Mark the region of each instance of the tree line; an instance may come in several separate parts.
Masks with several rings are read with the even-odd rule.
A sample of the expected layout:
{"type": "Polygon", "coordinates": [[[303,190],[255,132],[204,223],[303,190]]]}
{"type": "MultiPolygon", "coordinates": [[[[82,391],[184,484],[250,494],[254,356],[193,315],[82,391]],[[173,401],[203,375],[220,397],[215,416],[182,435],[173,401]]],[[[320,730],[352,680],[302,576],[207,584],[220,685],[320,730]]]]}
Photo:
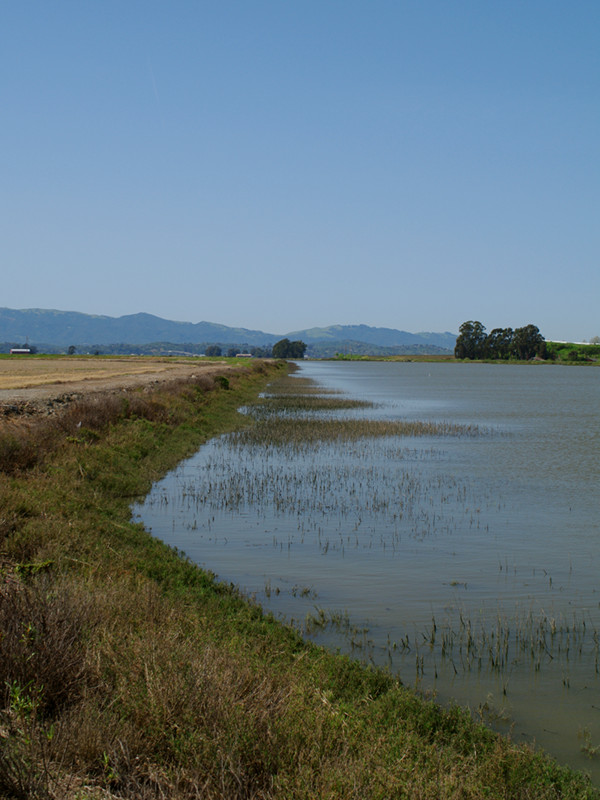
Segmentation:
{"type": "Polygon", "coordinates": [[[455,357],[459,359],[490,359],[507,360],[512,359],[529,360],[535,357],[547,358],[546,343],[537,326],[531,324],[515,329],[509,328],[496,328],[487,333],[484,325],[478,321],[468,320],[460,326],[454,352],[455,357]]]}
{"type": "MultiPolygon", "coordinates": [[[[307,348],[306,344],[300,340],[296,341],[291,341],[287,338],[283,338],[277,342],[270,348],[266,346],[262,348],[258,347],[252,347],[244,351],[255,357],[260,358],[299,359],[303,358],[307,348]]],[[[210,345],[205,348],[205,355],[210,356],[221,356],[223,352],[222,348],[218,345],[210,345]]],[[[227,357],[234,357],[241,350],[231,347],[226,352],[227,357]]]]}

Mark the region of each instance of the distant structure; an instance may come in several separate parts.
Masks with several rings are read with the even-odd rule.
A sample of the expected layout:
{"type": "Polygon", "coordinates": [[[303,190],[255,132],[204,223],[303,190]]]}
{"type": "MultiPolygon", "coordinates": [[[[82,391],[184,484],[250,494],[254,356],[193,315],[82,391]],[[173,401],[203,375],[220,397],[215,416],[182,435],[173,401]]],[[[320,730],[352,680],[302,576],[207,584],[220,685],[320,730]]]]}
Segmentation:
{"type": "Polygon", "coordinates": [[[10,350],[10,354],[31,354],[31,349],[29,348],[11,348],[10,350]]]}
{"type": "Polygon", "coordinates": [[[236,353],[236,358],[251,358],[253,357],[251,353],[236,353]]]}

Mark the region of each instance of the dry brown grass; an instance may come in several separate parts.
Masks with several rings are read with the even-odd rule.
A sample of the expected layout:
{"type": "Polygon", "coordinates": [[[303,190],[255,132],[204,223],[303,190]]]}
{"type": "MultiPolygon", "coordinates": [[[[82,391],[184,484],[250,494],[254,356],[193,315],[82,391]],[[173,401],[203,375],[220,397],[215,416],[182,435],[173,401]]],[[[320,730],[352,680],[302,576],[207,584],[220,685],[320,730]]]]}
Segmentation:
{"type": "MultiPolygon", "coordinates": [[[[223,379],[227,385],[227,379],[216,376],[211,371],[188,378],[178,377],[168,381],[162,381],[158,386],[129,389],[116,392],[90,392],[53,409],[53,414],[40,414],[11,416],[0,418],[0,473],[15,474],[43,462],[47,455],[74,438],[79,441],[93,441],[110,425],[125,419],[144,419],[154,422],[177,423],[177,396],[183,401],[197,400],[205,394],[223,386],[223,379]]],[[[236,371],[241,376],[249,371],[241,368],[236,371]]]]}
{"type": "Polygon", "coordinates": [[[0,596],[0,672],[5,680],[0,690],[6,704],[12,686],[29,687],[29,691],[35,699],[38,711],[44,714],[54,713],[68,705],[76,703],[86,679],[86,659],[84,637],[90,633],[91,613],[89,598],[73,587],[52,585],[44,577],[34,582],[13,582],[5,586],[0,596]]]}
{"type": "Polygon", "coordinates": [[[66,357],[0,359],[0,390],[29,388],[41,386],[69,384],[80,382],[100,382],[114,379],[123,380],[128,378],[152,375],[156,378],[168,377],[170,373],[189,374],[200,371],[214,371],[216,362],[186,361],[170,358],[138,357],[116,358],[82,358],[66,357]]]}

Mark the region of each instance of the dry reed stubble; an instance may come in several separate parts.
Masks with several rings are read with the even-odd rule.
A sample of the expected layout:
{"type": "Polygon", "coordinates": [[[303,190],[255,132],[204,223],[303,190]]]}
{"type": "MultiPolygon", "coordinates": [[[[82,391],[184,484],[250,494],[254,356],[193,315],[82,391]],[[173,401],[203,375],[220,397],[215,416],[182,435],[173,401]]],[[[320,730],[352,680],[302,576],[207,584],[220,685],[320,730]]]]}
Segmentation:
{"type": "Polygon", "coordinates": [[[6,683],[1,687],[4,697],[4,706],[9,705],[10,687],[17,685],[36,698],[37,712],[50,715],[70,704],[75,703],[88,680],[86,660],[86,640],[90,633],[92,618],[89,599],[75,587],[51,585],[43,576],[32,583],[14,582],[5,586],[0,593],[0,672],[6,683]]]}
{"type": "MultiPolygon", "coordinates": [[[[168,422],[172,424],[184,418],[184,412],[178,408],[177,397],[186,402],[199,400],[207,393],[215,390],[214,376],[200,374],[189,378],[181,378],[162,383],[158,386],[129,390],[91,394],[74,400],[48,414],[24,418],[5,418],[0,421],[0,473],[18,474],[44,462],[45,458],[64,444],[67,437],[76,437],[83,441],[93,439],[101,432],[120,420],[140,418],[153,422],[168,422]]],[[[248,370],[239,370],[235,375],[247,374],[248,370]]]]}

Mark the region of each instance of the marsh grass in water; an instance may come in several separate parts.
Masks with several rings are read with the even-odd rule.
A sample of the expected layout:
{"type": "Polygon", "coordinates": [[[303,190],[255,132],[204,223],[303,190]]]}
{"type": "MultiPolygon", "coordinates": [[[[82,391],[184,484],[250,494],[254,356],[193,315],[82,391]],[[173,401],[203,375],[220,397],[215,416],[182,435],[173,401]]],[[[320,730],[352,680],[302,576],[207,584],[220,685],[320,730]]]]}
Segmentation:
{"type": "Polygon", "coordinates": [[[318,384],[312,379],[298,375],[298,368],[294,365],[290,365],[290,373],[273,380],[269,385],[267,391],[261,394],[261,397],[274,397],[297,396],[309,397],[311,395],[327,396],[328,395],[342,395],[339,391],[333,389],[329,389],[318,384]]]}
{"type": "MultiPolygon", "coordinates": [[[[463,425],[446,422],[371,419],[359,416],[348,417],[333,413],[351,410],[371,409],[375,407],[375,403],[345,397],[340,394],[320,394],[317,387],[313,386],[308,394],[292,393],[289,389],[281,394],[269,394],[249,409],[257,423],[246,430],[232,434],[228,443],[233,447],[264,446],[291,446],[301,450],[329,441],[349,441],[377,437],[414,437],[477,436],[491,433],[473,425],[463,425]]],[[[291,378],[288,383],[294,384],[307,379],[291,378]]]]}
{"type": "MultiPolygon", "coordinates": [[[[166,485],[147,498],[145,506],[167,505],[189,516],[191,529],[211,531],[216,526],[214,514],[238,514],[252,509],[259,519],[281,516],[297,520],[285,536],[286,546],[297,542],[318,547],[321,553],[378,547],[395,549],[403,534],[420,539],[453,529],[467,512],[470,525],[478,525],[474,497],[470,498],[470,487],[443,473],[434,477],[419,472],[417,463],[442,457],[435,444],[445,437],[475,437],[488,434],[476,427],[446,423],[337,417],[331,413],[369,407],[373,404],[348,400],[341,395],[321,397],[315,393],[316,387],[299,378],[278,379],[278,386],[301,385],[314,391],[306,397],[296,394],[265,398],[245,409],[254,423],[209,443],[204,449],[201,469],[194,469],[191,478],[182,480],[173,494],[166,485]],[[415,437],[428,442],[427,447],[411,448],[408,444],[415,437]]],[[[285,541],[275,534],[272,545],[281,546],[285,541]]]]}
{"type": "Polygon", "coordinates": [[[386,652],[389,664],[393,664],[395,657],[413,653],[417,656],[415,677],[417,681],[426,671],[432,675],[444,670],[469,674],[494,673],[504,677],[503,694],[507,695],[510,677],[513,672],[529,672],[532,676],[551,667],[555,678],[557,691],[568,687],[570,667],[593,662],[595,675],[600,674],[600,635],[598,629],[582,615],[574,613],[571,618],[549,616],[544,611],[508,614],[500,610],[486,612],[483,608],[475,620],[458,608],[449,611],[442,621],[432,615],[430,628],[407,630],[392,641],[388,634],[387,642],[376,647],[373,640],[357,639],[356,634],[369,632],[369,627],[357,625],[348,618],[348,611],[344,612],[345,625],[341,626],[339,613],[318,608],[316,614],[308,613],[304,630],[309,634],[329,628],[337,633],[344,633],[353,649],[371,643],[373,651],[386,652]]]}
{"type": "Polygon", "coordinates": [[[266,446],[279,446],[286,445],[301,451],[327,441],[349,442],[358,439],[392,437],[408,437],[477,436],[482,432],[475,426],[462,425],[440,422],[404,421],[365,419],[313,418],[262,412],[260,407],[256,413],[257,424],[246,430],[232,434],[230,441],[231,446],[244,447],[249,445],[266,446]]]}
{"type": "MultiPolygon", "coordinates": [[[[150,484],[206,440],[247,421],[235,411],[263,387],[271,367],[256,367],[228,376],[229,388],[198,389],[194,382],[147,394],[158,414],[108,413],[93,437],[78,435],[69,422],[33,466],[0,472],[0,796],[36,800],[98,800],[102,798],[206,800],[307,800],[318,797],[382,800],[386,798],[523,798],[577,800],[598,797],[589,782],[539,753],[493,734],[457,707],[443,709],[408,690],[389,674],[315,647],[242,596],[131,521],[130,496],[147,493],[150,484]]],[[[298,598],[314,605],[314,586],[307,582],[291,587],[298,598]]],[[[325,621],[344,631],[349,621],[344,612],[323,612],[325,621]]]]}
{"type": "Polygon", "coordinates": [[[373,408],[374,404],[368,401],[363,401],[330,396],[321,396],[317,394],[307,395],[298,395],[291,394],[283,396],[266,395],[261,401],[260,405],[254,405],[253,410],[255,415],[266,417],[273,413],[297,412],[302,413],[321,411],[334,411],[348,409],[358,409],[373,408]]]}
{"type": "MultiPolygon", "coordinates": [[[[338,572],[355,579],[365,567],[377,582],[377,565],[382,557],[387,565],[386,591],[396,594],[392,579],[394,562],[398,564],[398,582],[406,578],[403,565],[407,558],[420,569],[414,555],[433,547],[447,550],[450,567],[454,537],[471,542],[475,548],[497,547],[488,527],[491,519],[505,519],[505,501],[489,483],[453,470],[447,452],[453,442],[499,440],[507,434],[482,426],[439,421],[376,418],[373,404],[327,391],[305,379],[294,377],[278,381],[253,405],[245,408],[249,423],[243,429],[210,442],[175,482],[162,485],[146,500],[146,509],[169,507],[175,529],[193,531],[193,546],[202,547],[209,563],[219,549],[223,564],[236,564],[236,553],[243,552],[244,576],[257,569],[259,580],[251,595],[296,626],[303,635],[369,663],[383,665],[420,689],[486,683],[494,687],[501,702],[477,699],[474,706],[488,719],[502,725],[509,716],[501,701],[518,697],[526,680],[554,685],[557,691],[568,692],[586,674],[598,679],[598,627],[593,618],[575,611],[571,619],[534,599],[543,585],[553,591],[552,578],[534,567],[529,582],[535,591],[528,609],[488,602],[463,607],[460,599],[478,591],[478,578],[450,575],[442,581],[448,587],[442,608],[432,609],[430,626],[385,611],[385,621],[364,619],[358,603],[340,613],[335,607],[346,595],[328,589],[338,572]],[[294,562],[305,564],[314,558],[321,579],[312,584],[319,600],[289,589],[311,579],[310,570],[294,572],[294,562]],[[277,552],[286,553],[287,565],[278,560],[277,552]]],[[[501,562],[502,581],[512,599],[515,577],[501,562]]]]}

